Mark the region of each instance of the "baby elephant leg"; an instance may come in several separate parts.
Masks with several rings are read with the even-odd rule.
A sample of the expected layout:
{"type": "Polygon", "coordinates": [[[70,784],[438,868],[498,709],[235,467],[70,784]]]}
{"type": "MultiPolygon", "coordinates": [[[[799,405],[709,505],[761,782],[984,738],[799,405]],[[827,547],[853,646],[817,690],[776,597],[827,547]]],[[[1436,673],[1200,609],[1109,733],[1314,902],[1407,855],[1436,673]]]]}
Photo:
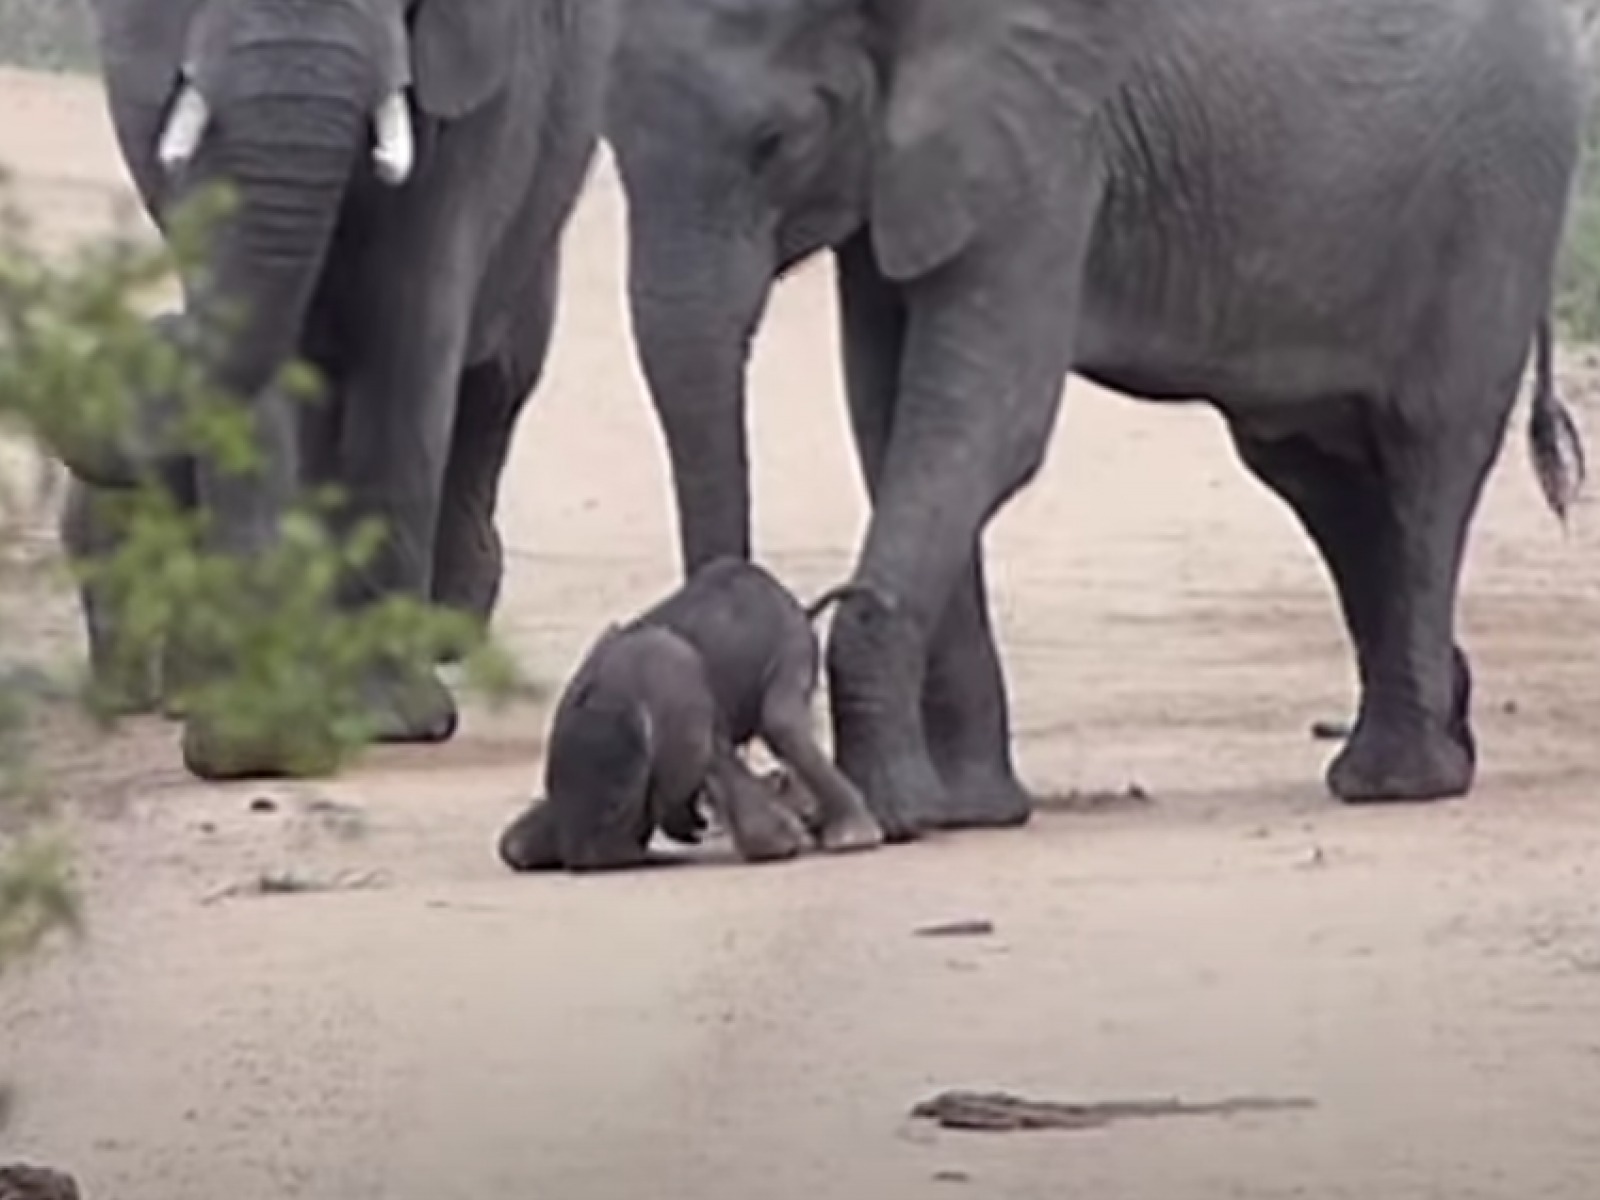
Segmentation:
{"type": "Polygon", "coordinates": [[[741,857],[749,862],[767,862],[793,858],[802,852],[809,840],[806,829],[798,817],[775,798],[769,790],[731,750],[718,753],[711,766],[707,780],[707,792],[720,815],[741,857]]]}
{"type": "Polygon", "coordinates": [[[768,697],[763,713],[761,735],[771,751],[795,773],[798,783],[814,799],[820,830],[817,841],[825,851],[844,852],[876,848],[885,840],[882,829],[869,810],[860,792],[826,755],[812,733],[809,710],[804,697],[789,689],[775,689],[768,697]]]}
{"type": "Polygon", "coordinates": [[[789,768],[779,767],[761,775],[761,783],[770,790],[779,803],[796,815],[814,838],[820,838],[823,825],[821,808],[813,794],[789,768]]]}

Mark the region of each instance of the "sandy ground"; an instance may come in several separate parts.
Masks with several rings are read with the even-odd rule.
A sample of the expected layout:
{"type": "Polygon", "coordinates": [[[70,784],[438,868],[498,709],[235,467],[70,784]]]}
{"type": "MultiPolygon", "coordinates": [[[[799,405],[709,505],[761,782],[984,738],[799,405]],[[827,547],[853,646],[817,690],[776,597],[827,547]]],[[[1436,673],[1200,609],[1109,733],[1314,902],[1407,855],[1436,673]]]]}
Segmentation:
{"type": "MultiPolygon", "coordinates": [[[[510,877],[492,857],[493,837],[536,782],[546,711],[472,715],[448,748],[379,753],[345,779],[304,788],[198,787],[180,772],[171,729],[150,722],[80,757],[82,871],[91,903],[92,937],[7,983],[0,999],[0,1064],[25,1092],[1,1152],[74,1169],[94,1199],[153,1200],[705,1196],[706,1200],[853,1200],[966,1194],[993,1198],[1591,1200],[1600,1184],[1600,657],[1600,532],[1587,509],[1566,537],[1540,506],[1517,432],[1476,525],[1463,619],[1478,670],[1482,780],[1472,800],[1440,807],[1348,812],[1325,798],[1311,720],[1348,711],[1352,671],[1322,570],[1286,511],[1241,473],[1208,411],[1140,407],[1074,383],[1049,468],[993,529],[992,571],[1025,775],[1045,794],[1144,787],[1150,802],[1091,807],[1057,801],[1023,831],[952,836],[874,855],[755,869],[723,862],[588,880],[510,877]],[[1305,1111],[1131,1122],[1085,1133],[940,1133],[907,1117],[911,1104],[948,1087],[999,1087],[1051,1099],[1308,1097],[1305,1111]],[[291,870],[349,885],[313,895],[228,895],[264,872],[291,870]],[[916,937],[919,926],[964,917],[993,921],[993,935],[957,941],[916,937]]],[[[601,171],[572,231],[567,296],[550,381],[525,424],[503,497],[513,559],[500,630],[536,674],[556,686],[599,625],[672,585],[674,563],[663,456],[625,337],[618,190],[601,171]]],[[[828,267],[817,265],[782,290],[761,343],[755,382],[760,551],[807,595],[842,575],[864,520],[834,373],[828,267]]],[[[61,244],[103,225],[122,180],[93,88],[11,75],[0,79],[0,157],[19,172],[21,197],[61,244]]],[[[74,615],[64,603],[47,622],[76,653],[74,615]]]]}

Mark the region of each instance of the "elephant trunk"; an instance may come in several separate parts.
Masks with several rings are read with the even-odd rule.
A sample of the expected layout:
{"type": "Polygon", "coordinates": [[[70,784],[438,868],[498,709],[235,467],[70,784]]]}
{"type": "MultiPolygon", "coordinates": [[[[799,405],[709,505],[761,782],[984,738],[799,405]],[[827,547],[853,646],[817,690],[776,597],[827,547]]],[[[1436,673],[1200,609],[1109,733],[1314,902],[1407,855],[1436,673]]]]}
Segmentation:
{"type": "MultiPolygon", "coordinates": [[[[234,208],[213,231],[203,262],[188,267],[185,341],[202,352],[213,385],[244,402],[253,403],[297,352],[306,317],[332,241],[346,187],[361,156],[371,152],[374,134],[373,88],[361,63],[335,51],[320,61],[303,47],[295,49],[296,71],[275,70],[264,48],[234,55],[222,103],[214,105],[190,84],[176,97],[159,152],[170,170],[195,165],[194,183],[225,182],[234,192],[234,208]],[[318,90],[304,87],[308,76],[323,84],[318,90]],[[300,90],[292,92],[278,80],[287,80],[300,90]]],[[[162,472],[173,456],[179,410],[171,397],[139,397],[130,428],[118,437],[56,446],[70,469],[87,483],[127,488],[162,472]]],[[[396,141],[391,113],[389,144],[396,141]]]]}
{"type": "Polygon", "coordinates": [[[769,297],[777,259],[770,239],[721,231],[693,233],[693,224],[667,219],[632,232],[629,289],[634,333],[642,368],[667,442],[677,505],[682,563],[686,574],[718,556],[750,557],[751,550],[751,509],[746,414],[746,373],[751,343],[769,297]]]}
{"type": "Polygon", "coordinates": [[[213,365],[215,384],[244,399],[257,396],[297,350],[307,311],[321,275],[352,169],[367,129],[367,115],[359,104],[328,98],[313,104],[303,98],[268,95],[238,101],[229,111],[228,129],[218,140],[216,160],[221,173],[235,189],[236,207],[217,236],[202,277],[193,291],[195,315],[208,330],[220,326],[226,337],[213,365]]]}

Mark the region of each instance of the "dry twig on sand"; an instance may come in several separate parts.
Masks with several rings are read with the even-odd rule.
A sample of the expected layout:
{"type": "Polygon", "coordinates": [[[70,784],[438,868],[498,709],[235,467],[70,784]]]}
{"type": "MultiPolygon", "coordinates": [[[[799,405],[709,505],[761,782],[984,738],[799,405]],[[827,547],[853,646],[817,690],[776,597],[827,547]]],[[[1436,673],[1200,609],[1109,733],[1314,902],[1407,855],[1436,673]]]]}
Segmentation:
{"type": "Polygon", "coordinates": [[[1186,1102],[1176,1098],[1125,1100],[1088,1103],[1065,1103],[1030,1100],[1007,1093],[950,1090],[913,1107],[912,1116],[933,1121],[948,1129],[989,1132],[1005,1132],[1029,1130],[1094,1130],[1120,1120],[1196,1116],[1230,1116],[1243,1113],[1300,1110],[1316,1107],[1310,1099],[1245,1096],[1207,1102],[1186,1102]]]}

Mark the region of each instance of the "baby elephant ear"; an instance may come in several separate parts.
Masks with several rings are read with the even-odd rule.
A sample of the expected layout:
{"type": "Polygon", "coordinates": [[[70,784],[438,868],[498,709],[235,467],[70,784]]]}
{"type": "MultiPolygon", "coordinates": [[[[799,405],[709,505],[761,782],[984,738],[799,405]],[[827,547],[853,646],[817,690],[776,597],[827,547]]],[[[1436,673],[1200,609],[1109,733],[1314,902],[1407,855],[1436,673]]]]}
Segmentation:
{"type": "Polygon", "coordinates": [[[411,48],[414,85],[418,103],[426,113],[443,120],[460,119],[494,98],[507,84],[519,42],[515,28],[519,7],[515,0],[419,0],[412,23],[411,48]]]}

